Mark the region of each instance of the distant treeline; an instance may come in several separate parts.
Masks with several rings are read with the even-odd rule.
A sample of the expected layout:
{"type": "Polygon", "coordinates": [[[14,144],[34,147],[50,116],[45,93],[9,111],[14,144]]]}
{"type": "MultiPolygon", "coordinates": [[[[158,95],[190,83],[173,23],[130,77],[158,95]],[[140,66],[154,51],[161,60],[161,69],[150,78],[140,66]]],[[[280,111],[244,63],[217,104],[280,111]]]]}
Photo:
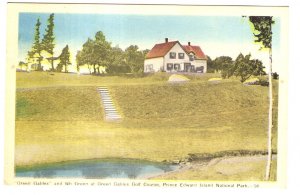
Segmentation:
{"type": "Polygon", "coordinates": [[[207,72],[220,72],[223,79],[224,78],[229,78],[233,76],[241,77],[240,78],[241,82],[243,82],[248,79],[252,76],[259,76],[267,74],[264,70],[264,68],[263,64],[260,60],[256,59],[251,59],[251,54],[246,55],[244,56],[241,52],[235,60],[228,56],[222,56],[218,57],[213,60],[208,56],[207,57],[207,72]]]}

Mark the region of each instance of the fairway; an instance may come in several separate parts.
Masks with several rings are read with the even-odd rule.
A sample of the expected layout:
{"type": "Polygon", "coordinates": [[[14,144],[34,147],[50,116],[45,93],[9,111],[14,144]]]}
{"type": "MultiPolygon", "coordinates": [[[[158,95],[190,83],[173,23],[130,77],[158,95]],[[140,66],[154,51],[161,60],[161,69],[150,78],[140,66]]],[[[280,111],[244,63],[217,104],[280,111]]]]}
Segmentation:
{"type": "MultiPolygon", "coordinates": [[[[211,83],[207,80],[217,75],[208,75],[192,78],[191,82],[183,84],[173,84],[167,83],[168,74],[150,75],[142,78],[112,77],[108,76],[100,77],[86,75],[58,74],[50,75],[46,73],[33,72],[31,73],[17,73],[16,132],[16,147],[15,160],[16,166],[32,165],[36,164],[71,160],[103,158],[124,158],[145,159],[153,161],[165,161],[184,160],[189,154],[202,153],[211,153],[229,150],[250,150],[265,151],[267,146],[268,106],[268,88],[261,86],[247,86],[234,79],[230,80],[225,80],[219,83],[211,83]],[[97,90],[97,86],[108,86],[113,99],[124,120],[114,123],[104,121],[103,110],[97,90]]],[[[273,151],[277,150],[277,133],[274,129],[273,151]]],[[[277,97],[277,83],[273,94],[277,97]]],[[[277,110],[277,101],[274,105],[277,110]]]]}

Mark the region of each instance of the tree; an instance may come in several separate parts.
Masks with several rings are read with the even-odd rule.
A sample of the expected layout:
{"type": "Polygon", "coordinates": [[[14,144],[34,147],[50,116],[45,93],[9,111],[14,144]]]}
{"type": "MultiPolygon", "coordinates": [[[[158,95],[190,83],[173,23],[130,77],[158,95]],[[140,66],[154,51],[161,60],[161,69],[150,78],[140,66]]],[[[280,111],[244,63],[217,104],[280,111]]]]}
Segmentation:
{"type": "Polygon", "coordinates": [[[149,49],[144,49],[146,50],[142,50],[143,55],[144,57],[151,51],[149,49]]]}
{"type": "Polygon", "coordinates": [[[27,67],[27,64],[25,62],[21,61],[19,63],[19,67],[20,67],[22,71],[23,69],[23,67],[27,67]]]}
{"type": "Polygon", "coordinates": [[[108,67],[110,60],[109,61],[110,56],[109,56],[111,48],[111,43],[107,42],[105,37],[103,33],[100,31],[96,33],[95,38],[94,40],[89,38],[88,39],[83,45],[83,46],[82,50],[77,53],[76,58],[77,63],[79,66],[88,65],[91,74],[100,74],[100,67],[108,67]],[[93,68],[93,71],[90,69],[93,68]]]}
{"type": "Polygon", "coordinates": [[[272,73],[272,75],[273,79],[278,80],[279,78],[279,74],[276,72],[272,73]]]}
{"type": "Polygon", "coordinates": [[[48,24],[46,29],[46,33],[44,35],[41,43],[42,49],[46,51],[50,54],[51,58],[49,58],[50,63],[51,61],[51,66],[52,72],[54,69],[54,62],[53,64],[54,58],[54,49],[55,45],[54,42],[55,38],[54,33],[54,15],[53,13],[49,16],[48,20],[48,24]]]}
{"type": "Polygon", "coordinates": [[[263,70],[264,68],[261,61],[256,59],[251,60],[251,54],[249,54],[245,56],[242,55],[244,54],[239,54],[239,55],[235,61],[234,64],[233,68],[234,70],[234,75],[238,77],[241,77],[241,82],[243,82],[250,78],[252,75],[257,76],[263,74],[264,72],[263,70]]]}
{"type": "Polygon", "coordinates": [[[59,72],[63,71],[62,70],[63,65],[64,67],[65,72],[68,72],[67,67],[69,65],[71,65],[70,58],[70,54],[68,45],[66,45],[63,49],[59,57],[58,57],[60,61],[57,67],[57,71],[59,72]]]}
{"type": "Polygon", "coordinates": [[[42,59],[41,54],[41,50],[40,35],[40,26],[41,24],[39,19],[37,19],[37,22],[35,28],[34,42],[33,47],[33,52],[38,55],[38,60],[37,58],[38,64],[38,70],[41,70],[41,61],[42,59]]]}
{"type": "Polygon", "coordinates": [[[222,78],[228,78],[233,75],[230,73],[233,65],[233,61],[231,57],[227,56],[220,56],[215,59],[213,63],[215,70],[221,70],[221,74],[222,78]]]}
{"type": "Polygon", "coordinates": [[[207,55],[206,58],[207,56],[207,72],[210,73],[214,73],[215,69],[214,67],[214,63],[212,59],[211,60],[210,56],[207,55]]]}
{"type": "Polygon", "coordinates": [[[80,65],[82,64],[80,64],[82,60],[81,57],[82,59],[81,55],[81,51],[77,51],[76,57],[76,61],[77,71],[79,74],[80,70],[80,65]]]}
{"type": "Polygon", "coordinates": [[[125,54],[123,50],[117,46],[112,48],[110,52],[110,63],[108,67],[108,72],[111,73],[122,73],[129,72],[130,70],[129,66],[125,63],[125,54]]]}
{"type": "Polygon", "coordinates": [[[143,51],[139,51],[139,49],[137,45],[130,45],[129,47],[125,49],[125,57],[126,63],[130,68],[131,73],[136,73],[141,72],[143,71],[143,67],[144,63],[145,53],[143,51]]]}
{"type": "Polygon", "coordinates": [[[111,43],[107,41],[106,40],[105,36],[102,31],[100,31],[96,33],[94,42],[93,47],[92,59],[93,63],[92,64],[94,67],[94,71],[95,73],[97,69],[97,74],[100,74],[100,66],[107,67],[108,67],[109,63],[110,63],[109,59],[109,55],[111,48],[111,43]]]}
{"type": "Polygon", "coordinates": [[[40,33],[40,27],[41,23],[39,18],[38,18],[35,26],[34,41],[32,47],[30,51],[28,51],[27,60],[27,64],[32,65],[35,70],[41,70],[41,62],[42,58],[41,53],[40,33]]]}
{"type": "Polygon", "coordinates": [[[269,180],[272,160],[272,125],[273,127],[272,120],[273,96],[272,95],[272,42],[272,26],[275,22],[273,21],[272,16],[249,16],[249,20],[253,25],[253,29],[254,41],[258,43],[261,43],[261,49],[265,48],[269,50],[269,71],[268,75],[269,79],[269,115],[268,136],[268,158],[266,168],[265,180],[269,180]]]}
{"type": "Polygon", "coordinates": [[[81,51],[78,51],[76,56],[77,66],[82,66],[87,65],[89,70],[90,74],[92,74],[91,67],[90,67],[92,62],[91,61],[93,49],[93,43],[92,39],[88,38],[88,39],[83,45],[83,47],[81,51]]]}

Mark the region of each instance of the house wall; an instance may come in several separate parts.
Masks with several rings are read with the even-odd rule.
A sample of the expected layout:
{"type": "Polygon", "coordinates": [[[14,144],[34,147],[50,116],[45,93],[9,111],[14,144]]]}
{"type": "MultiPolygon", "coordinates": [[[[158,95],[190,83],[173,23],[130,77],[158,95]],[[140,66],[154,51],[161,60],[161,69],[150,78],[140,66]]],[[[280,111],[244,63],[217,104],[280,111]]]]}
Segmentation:
{"type": "MultiPolygon", "coordinates": [[[[47,58],[53,57],[52,56],[52,55],[46,51],[44,50],[42,50],[41,53],[41,55],[43,58],[41,62],[41,65],[44,71],[46,71],[51,70],[52,66],[51,67],[51,62],[46,59],[47,58]]],[[[54,68],[56,68],[57,64],[55,65],[54,63],[54,68]]],[[[55,61],[54,62],[55,64],[55,61]]]]}
{"type": "Polygon", "coordinates": [[[164,70],[168,72],[167,68],[167,64],[170,63],[175,64],[173,63],[178,63],[180,64],[180,68],[179,71],[185,70],[184,69],[184,63],[190,63],[189,58],[189,57],[178,43],[176,43],[164,57],[164,70]],[[170,59],[170,54],[171,52],[175,52],[176,54],[176,58],[174,59],[170,59]],[[179,54],[177,53],[184,53],[184,59],[179,59],[179,54]]]}
{"type": "Polygon", "coordinates": [[[189,56],[177,42],[164,57],[153,58],[149,59],[145,59],[144,64],[144,72],[157,72],[161,70],[163,70],[167,72],[171,72],[184,71],[184,63],[189,63],[195,67],[195,68],[203,66],[203,73],[207,73],[207,61],[203,59],[198,59],[191,61],[189,56]],[[173,70],[168,70],[167,65],[169,63],[173,64],[173,70]],[[172,59],[171,57],[170,59],[170,53],[172,52],[176,53],[176,58],[172,59]],[[175,64],[180,64],[180,68],[179,70],[175,70],[174,65],[175,64]],[[183,59],[179,59],[179,53],[184,53],[184,57],[183,59]],[[151,66],[152,64],[152,70],[149,70],[149,65],[151,66]]]}
{"type": "Polygon", "coordinates": [[[160,71],[163,67],[164,64],[163,61],[164,60],[163,57],[160,57],[156,58],[146,59],[144,62],[144,72],[156,72],[160,71]],[[151,71],[146,68],[147,66],[151,65],[150,66],[152,65],[153,70],[151,71]]]}
{"type": "Polygon", "coordinates": [[[194,62],[195,67],[198,67],[203,66],[204,68],[203,73],[206,73],[207,71],[207,60],[198,59],[194,61],[194,62]]]}

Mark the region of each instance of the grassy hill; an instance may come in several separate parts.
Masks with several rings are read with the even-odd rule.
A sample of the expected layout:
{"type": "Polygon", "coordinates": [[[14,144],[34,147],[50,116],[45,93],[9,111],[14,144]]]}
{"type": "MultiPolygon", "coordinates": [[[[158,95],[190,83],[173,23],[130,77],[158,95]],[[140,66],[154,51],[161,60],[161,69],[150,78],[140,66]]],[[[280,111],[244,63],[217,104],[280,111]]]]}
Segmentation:
{"type": "MultiPolygon", "coordinates": [[[[87,75],[83,76],[68,74],[54,74],[34,72],[32,73],[17,73],[16,131],[16,164],[21,165],[79,159],[111,157],[120,157],[155,160],[156,161],[181,159],[192,153],[210,153],[227,150],[266,150],[267,140],[267,120],[268,110],[267,87],[257,86],[246,86],[235,80],[227,80],[217,84],[207,82],[208,78],[216,75],[208,75],[191,78],[191,82],[184,84],[170,84],[166,82],[169,75],[165,74],[152,75],[142,78],[126,77],[97,77],[87,75]],[[113,98],[124,119],[119,123],[111,123],[103,121],[103,109],[95,86],[108,85],[113,98]]],[[[276,149],[276,139],[277,133],[274,129],[274,146],[276,149]]],[[[273,88],[277,89],[277,83],[273,88]]]]}
{"type": "Polygon", "coordinates": [[[45,88],[41,87],[39,88],[25,88],[17,89],[16,118],[16,120],[24,120],[47,121],[61,121],[84,120],[101,120],[103,117],[103,110],[100,103],[99,99],[100,97],[96,90],[96,87],[47,87],[45,88]]]}

